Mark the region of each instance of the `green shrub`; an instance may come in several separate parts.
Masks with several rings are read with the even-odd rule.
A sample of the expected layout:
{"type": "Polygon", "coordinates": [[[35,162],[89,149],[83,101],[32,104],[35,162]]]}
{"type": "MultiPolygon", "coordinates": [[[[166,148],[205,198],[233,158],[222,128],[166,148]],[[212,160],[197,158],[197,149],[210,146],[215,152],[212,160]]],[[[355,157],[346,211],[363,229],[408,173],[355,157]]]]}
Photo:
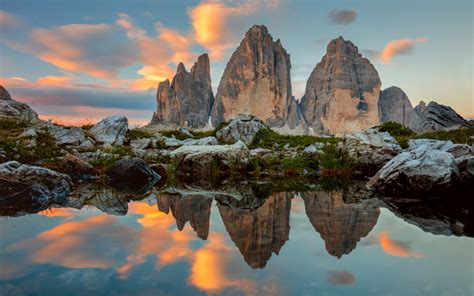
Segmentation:
{"type": "Polygon", "coordinates": [[[276,143],[280,148],[288,144],[292,147],[298,147],[303,148],[317,142],[330,143],[334,144],[340,141],[341,139],[333,137],[319,137],[308,135],[283,135],[276,132],[270,129],[261,129],[256,135],[253,141],[250,146],[252,149],[257,147],[268,148],[273,148],[276,143]]]}
{"type": "Polygon", "coordinates": [[[22,129],[27,127],[28,125],[26,122],[12,119],[8,118],[0,118],[0,129],[3,130],[22,129]]]}
{"type": "Polygon", "coordinates": [[[179,140],[184,140],[189,138],[190,137],[178,130],[163,130],[159,132],[166,137],[174,137],[179,140]]]}
{"type": "Polygon", "coordinates": [[[378,126],[380,131],[385,132],[387,132],[394,137],[402,148],[407,148],[408,146],[408,140],[415,136],[416,134],[414,131],[407,127],[406,127],[399,123],[393,122],[386,122],[379,126],[378,126]]]}
{"type": "Polygon", "coordinates": [[[322,149],[323,153],[318,154],[317,158],[323,175],[346,175],[351,173],[354,165],[355,161],[345,150],[339,149],[334,145],[327,145],[322,149]]]}
{"type": "Polygon", "coordinates": [[[93,159],[88,162],[94,167],[94,169],[95,173],[99,175],[105,174],[106,170],[113,166],[116,162],[122,158],[120,155],[111,155],[107,156],[104,156],[93,159]]]}

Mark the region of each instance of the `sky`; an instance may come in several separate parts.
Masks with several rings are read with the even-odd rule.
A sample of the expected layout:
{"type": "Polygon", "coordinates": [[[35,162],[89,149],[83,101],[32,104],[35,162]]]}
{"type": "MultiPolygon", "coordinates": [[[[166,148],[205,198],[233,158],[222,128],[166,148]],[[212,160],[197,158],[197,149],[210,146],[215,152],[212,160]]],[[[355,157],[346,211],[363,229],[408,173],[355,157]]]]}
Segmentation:
{"type": "Polygon", "coordinates": [[[275,40],[279,39],[291,57],[293,95],[298,99],[302,97],[309,74],[325,53],[329,41],[340,36],[353,42],[364,56],[370,59],[380,75],[383,89],[392,86],[398,86],[404,90],[414,106],[421,100],[428,102],[432,100],[452,107],[464,117],[474,117],[473,73],[474,59],[474,2],[470,0],[414,0],[410,1],[366,0],[331,1],[313,0],[207,0],[201,1],[173,0],[0,0],[0,84],[5,86],[15,99],[28,103],[45,119],[51,119],[58,123],[78,125],[95,122],[108,115],[125,114],[135,126],[148,124],[156,106],[155,96],[158,82],[172,78],[180,61],[189,70],[199,54],[206,52],[210,54],[212,86],[215,92],[228,60],[248,29],[255,24],[265,24],[275,40]]]}

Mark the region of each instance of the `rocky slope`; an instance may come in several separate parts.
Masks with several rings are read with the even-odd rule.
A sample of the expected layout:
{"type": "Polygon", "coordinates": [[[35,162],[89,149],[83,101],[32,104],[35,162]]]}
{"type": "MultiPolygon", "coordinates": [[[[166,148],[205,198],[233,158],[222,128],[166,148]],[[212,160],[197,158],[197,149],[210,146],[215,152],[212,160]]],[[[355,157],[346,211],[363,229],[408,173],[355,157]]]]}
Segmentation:
{"type": "Polygon", "coordinates": [[[420,118],[420,122],[418,130],[425,132],[429,131],[440,130],[448,130],[461,128],[466,127],[472,127],[472,124],[466,120],[457,113],[451,107],[439,104],[432,101],[427,105],[422,100],[414,109],[416,113],[420,118]]]}
{"type": "Polygon", "coordinates": [[[12,99],[10,94],[4,87],[0,85],[0,119],[4,118],[28,124],[34,124],[40,121],[37,113],[33,110],[26,104],[12,99]]]}
{"type": "Polygon", "coordinates": [[[386,122],[390,121],[399,123],[408,127],[414,130],[418,130],[420,123],[420,119],[418,115],[415,111],[408,97],[403,90],[396,86],[392,86],[382,91],[380,97],[379,104],[381,119],[382,122],[386,122]]]}
{"type": "Polygon", "coordinates": [[[339,37],[328,44],[326,54],[313,70],[307,82],[305,93],[301,101],[301,111],[306,121],[316,134],[342,134],[358,130],[364,130],[376,125],[380,122],[378,105],[381,83],[378,73],[368,59],[363,58],[354,44],[339,37]]]}
{"type": "Polygon", "coordinates": [[[251,114],[261,119],[271,127],[282,127],[287,120],[292,100],[290,73],[290,56],[283,47],[279,39],[275,42],[264,25],[255,25],[247,31],[245,36],[227,64],[219,85],[216,96],[216,100],[212,112],[212,120],[215,125],[235,117],[240,114],[251,114]]]}
{"type": "Polygon", "coordinates": [[[159,84],[157,92],[157,109],[152,118],[152,124],[162,124],[172,126],[176,126],[198,128],[203,127],[207,124],[214,98],[211,86],[209,58],[207,54],[202,54],[188,73],[183,64],[179,64],[176,74],[170,84],[169,80],[165,80],[159,84]]]}

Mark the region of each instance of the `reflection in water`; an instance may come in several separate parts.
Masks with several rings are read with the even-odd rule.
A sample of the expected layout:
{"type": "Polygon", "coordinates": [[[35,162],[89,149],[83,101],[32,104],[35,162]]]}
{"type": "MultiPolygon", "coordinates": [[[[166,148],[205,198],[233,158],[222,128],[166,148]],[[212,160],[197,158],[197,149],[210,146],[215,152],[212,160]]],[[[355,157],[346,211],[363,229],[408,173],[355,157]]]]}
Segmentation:
{"type": "Polygon", "coordinates": [[[322,191],[316,192],[306,192],[301,194],[305,204],[306,213],[315,230],[320,233],[321,237],[325,242],[327,252],[333,256],[339,258],[345,254],[349,254],[352,250],[356,248],[357,242],[363,237],[367,236],[377,222],[381,210],[373,204],[373,200],[365,200],[361,202],[352,204],[348,204],[343,201],[343,191],[332,191],[328,192],[322,191]]]}
{"type": "MultiPolygon", "coordinates": [[[[383,271],[393,273],[383,279],[395,278],[407,263],[407,273],[414,269],[420,274],[433,272],[425,269],[445,257],[451,261],[472,262],[458,257],[459,249],[449,254],[444,248],[430,254],[430,246],[440,237],[425,234],[393,215],[387,210],[379,211],[380,200],[368,199],[362,200],[350,191],[277,192],[262,196],[257,193],[266,191],[247,190],[240,200],[236,190],[199,192],[191,190],[181,192],[152,194],[147,199],[129,202],[127,196],[109,187],[95,190],[85,186],[60,207],[56,205],[35,215],[6,219],[18,223],[19,227],[0,227],[0,294],[64,294],[60,286],[67,287],[66,274],[71,278],[96,279],[91,285],[87,280],[69,294],[130,294],[146,288],[145,294],[198,294],[291,295],[312,294],[318,285],[331,294],[340,294],[338,289],[349,289],[356,294],[363,294],[358,288],[371,281],[364,276],[383,271]],[[315,255],[315,242],[322,249],[326,248],[327,253],[315,255]],[[337,260],[330,256],[340,257],[351,252],[352,256],[337,260]],[[57,285],[58,289],[51,293],[45,288],[57,285]],[[285,244],[285,256],[271,256],[280,253],[285,244]],[[353,252],[361,238],[368,236],[359,244],[358,252],[353,252]],[[416,244],[423,238],[429,245],[416,244]],[[104,290],[86,290],[92,287],[102,287],[104,290]],[[290,214],[292,243],[286,243],[290,238],[290,214]],[[320,234],[322,241],[314,230],[320,234]]],[[[454,216],[444,210],[434,213],[419,203],[411,202],[411,207],[399,201],[392,201],[386,205],[399,216],[414,224],[437,226],[427,230],[452,233],[456,225],[463,224],[463,235],[469,227],[469,210],[464,209],[454,216]]],[[[468,273],[464,269],[449,269],[458,278],[468,273]]],[[[417,277],[412,274],[405,283],[409,285],[417,277]]],[[[459,238],[453,237],[458,244],[467,243],[459,238]]]]}
{"type": "Polygon", "coordinates": [[[263,205],[256,209],[237,209],[218,204],[219,211],[226,229],[232,239],[238,247],[246,262],[253,268],[263,268],[272,255],[272,252],[278,254],[280,250],[289,237],[290,226],[289,223],[292,193],[275,193],[268,198],[263,205]]]}
{"type": "Polygon", "coordinates": [[[201,195],[190,195],[182,197],[164,192],[157,195],[157,202],[159,210],[167,214],[168,214],[170,209],[176,221],[177,226],[179,230],[183,230],[185,224],[189,221],[191,226],[196,232],[199,238],[206,240],[208,236],[209,230],[210,210],[212,201],[212,197],[201,195]]]}

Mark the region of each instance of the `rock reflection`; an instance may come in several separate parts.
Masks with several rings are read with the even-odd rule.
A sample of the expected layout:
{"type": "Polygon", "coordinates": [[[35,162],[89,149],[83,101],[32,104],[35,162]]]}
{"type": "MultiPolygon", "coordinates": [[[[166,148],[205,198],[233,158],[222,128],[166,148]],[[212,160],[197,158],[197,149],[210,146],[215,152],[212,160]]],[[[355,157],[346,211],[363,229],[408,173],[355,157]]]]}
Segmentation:
{"type": "Polygon", "coordinates": [[[176,223],[179,230],[182,231],[187,221],[189,221],[191,226],[197,234],[199,238],[206,240],[208,236],[209,232],[210,211],[213,198],[203,195],[190,195],[181,197],[177,195],[164,192],[157,195],[157,204],[160,211],[168,214],[171,209],[173,217],[176,219],[176,223]]]}
{"type": "Polygon", "coordinates": [[[344,193],[341,191],[332,191],[328,192],[323,191],[305,192],[301,194],[305,204],[306,213],[315,230],[320,233],[321,237],[325,242],[326,249],[329,254],[340,259],[344,254],[348,254],[356,248],[357,244],[361,238],[367,236],[377,222],[380,212],[373,199],[360,201],[359,203],[346,203],[344,200],[344,193]]]}
{"type": "Polygon", "coordinates": [[[218,208],[224,224],[225,228],[243,256],[245,261],[253,268],[264,268],[273,253],[278,254],[280,250],[289,237],[290,226],[289,222],[292,194],[283,192],[272,194],[258,209],[249,209],[235,208],[222,204],[218,203],[218,208]]]}

